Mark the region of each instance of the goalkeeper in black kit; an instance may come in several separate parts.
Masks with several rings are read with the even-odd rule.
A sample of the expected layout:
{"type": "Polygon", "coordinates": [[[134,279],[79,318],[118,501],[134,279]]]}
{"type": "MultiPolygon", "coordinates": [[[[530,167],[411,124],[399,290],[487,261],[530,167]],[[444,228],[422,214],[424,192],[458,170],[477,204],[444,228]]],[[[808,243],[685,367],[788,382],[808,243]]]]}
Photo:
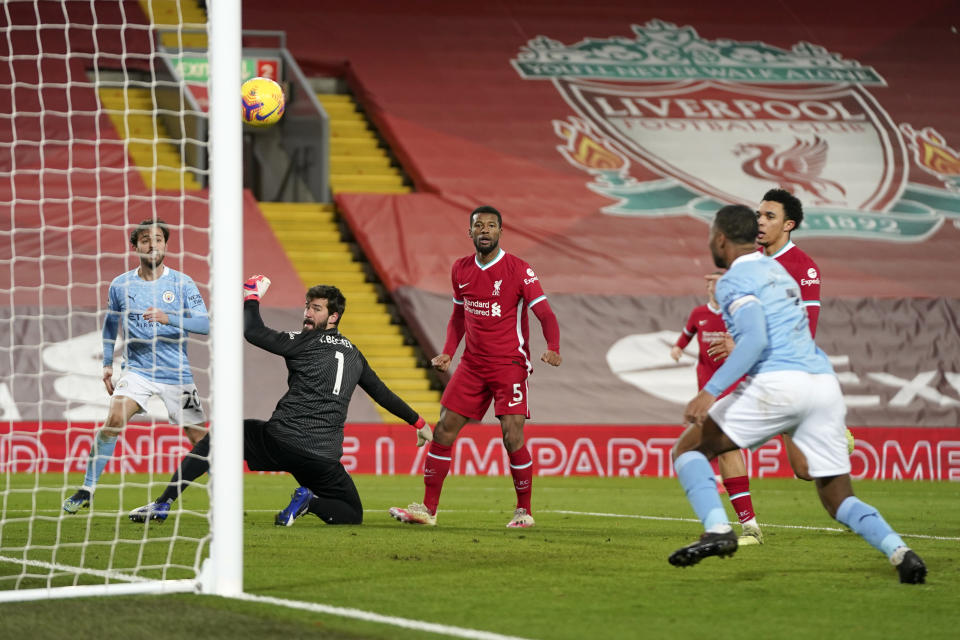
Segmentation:
{"type": "MultiPolygon", "coordinates": [[[[260,316],[259,301],[269,287],[269,278],[257,275],[244,282],[244,337],[250,343],[285,359],[288,371],[288,392],[280,399],[269,421],[250,419],[244,420],[244,457],[250,469],[256,471],[285,471],[294,476],[300,486],[294,491],[290,504],[275,517],[277,526],[289,526],[303,514],[312,513],[328,524],[361,524],[363,517],[362,504],[354,482],[341,463],[346,415],[352,393],[358,385],[378,404],[417,429],[418,447],[432,440],[432,430],[419,415],[381,381],[360,351],[336,329],[345,309],[345,297],[335,286],[316,285],[307,291],[302,332],[276,331],[265,326],[260,316]]],[[[209,469],[209,433],[185,456],[166,489],[155,502],[129,512],[133,522],[163,521],[168,517],[171,505],[185,488],[209,469]]]]}

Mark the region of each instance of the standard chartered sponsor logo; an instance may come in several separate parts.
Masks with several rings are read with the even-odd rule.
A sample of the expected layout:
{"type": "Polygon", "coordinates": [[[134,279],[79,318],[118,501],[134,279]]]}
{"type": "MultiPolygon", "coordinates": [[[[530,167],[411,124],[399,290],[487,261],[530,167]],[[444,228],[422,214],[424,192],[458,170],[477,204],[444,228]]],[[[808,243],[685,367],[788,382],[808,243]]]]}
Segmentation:
{"type": "Polygon", "coordinates": [[[479,316],[496,317],[502,317],[502,309],[499,303],[487,301],[478,301],[466,300],[464,304],[466,312],[479,316]]]}
{"type": "Polygon", "coordinates": [[[487,301],[465,300],[464,305],[466,311],[474,315],[484,316],[499,315],[499,305],[497,305],[497,313],[492,314],[491,309],[491,302],[487,301]]]}
{"type": "Polygon", "coordinates": [[[718,331],[710,331],[706,332],[702,332],[701,335],[703,341],[708,343],[716,340],[720,340],[726,338],[726,332],[718,331]]]}

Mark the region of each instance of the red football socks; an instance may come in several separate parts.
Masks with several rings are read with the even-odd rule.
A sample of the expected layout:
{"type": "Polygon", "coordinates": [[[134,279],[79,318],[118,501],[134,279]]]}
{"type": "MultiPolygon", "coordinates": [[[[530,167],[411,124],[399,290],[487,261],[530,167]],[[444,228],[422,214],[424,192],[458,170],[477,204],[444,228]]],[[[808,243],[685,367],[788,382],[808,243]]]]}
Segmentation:
{"type": "Polygon", "coordinates": [[[424,477],[425,491],[423,503],[432,516],[436,514],[444,480],[449,471],[452,458],[452,446],[444,446],[434,441],[430,443],[424,466],[424,477]]]}
{"type": "Polygon", "coordinates": [[[510,465],[510,469],[514,482],[517,498],[517,508],[521,508],[526,509],[527,513],[531,513],[531,502],[533,469],[533,465],[531,455],[525,445],[518,450],[508,454],[510,465]]]}
{"type": "Polygon", "coordinates": [[[756,518],[749,489],[749,480],[748,476],[740,476],[738,477],[728,478],[723,481],[731,502],[737,514],[740,524],[756,518]]]}

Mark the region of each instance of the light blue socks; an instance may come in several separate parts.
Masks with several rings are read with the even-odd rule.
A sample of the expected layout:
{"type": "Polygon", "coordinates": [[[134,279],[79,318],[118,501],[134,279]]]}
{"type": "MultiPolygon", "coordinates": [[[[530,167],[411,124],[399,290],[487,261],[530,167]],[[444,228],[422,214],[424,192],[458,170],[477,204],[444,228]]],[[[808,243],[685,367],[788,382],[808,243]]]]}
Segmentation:
{"type": "Polygon", "coordinates": [[[106,465],[112,457],[118,439],[117,436],[102,438],[102,432],[98,432],[93,444],[91,448],[83,484],[83,488],[93,493],[98,481],[104,470],[106,465]]]}
{"type": "Polygon", "coordinates": [[[882,552],[890,559],[897,547],[906,546],[902,539],[885,521],[875,508],[861,501],[853,495],[843,501],[836,513],[836,519],[864,538],[869,544],[882,552]]]}
{"type": "Polygon", "coordinates": [[[688,499],[696,514],[701,521],[706,531],[721,533],[731,530],[726,514],[717,491],[715,476],[709,462],[703,454],[695,451],[689,451],[682,454],[675,460],[674,465],[677,476],[686,493],[688,499]]]}

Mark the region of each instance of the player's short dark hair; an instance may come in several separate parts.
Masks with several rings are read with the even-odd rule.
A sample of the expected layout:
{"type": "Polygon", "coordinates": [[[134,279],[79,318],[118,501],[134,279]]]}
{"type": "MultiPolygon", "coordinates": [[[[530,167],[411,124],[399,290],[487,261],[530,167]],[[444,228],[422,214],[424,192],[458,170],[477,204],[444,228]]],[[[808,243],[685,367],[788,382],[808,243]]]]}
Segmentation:
{"type": "Polygon", "coordinates": [[[502,226],[502,217],[500,212],[492,206],[486,205],[481,205],[473,210],[470,215],[470,224],[472,227],[474,220],[474,216],[478,214],[491,214],[496,215],[498,222],[498,226],[502,226]]]}
{"type": "Polygon", "coordinates": [[[794,230],[798,229],[802,222],[804,216],[801,201],[791,193],[781,188],[776,188],[766,192],[763,197],[763,201],[771,201],[780,203],[784,209],[786,219],[793,220],[795,224],[794,230]]]}
{"type": "Polygon", "coordinates": [[[145,219],[138,224],[131,233],[130,238],[130,242],[131,246],[136,247],[141,233],[147,232],[154,227],[158,227],[163,234],[165,243],[169,240],[170,231],[169,230],[169,226],[162,219],[145,219]]]}
{"type": "Polygon", "coordinates": [[[720,232],[732,242],[739,244],[750,244],[755,243],[758,233],[758,224],[756,212],[752,209],[744,205],[726,205],[719,210],[715,216],[714,225],[720,232]]]}
{"type": "Polygon", "coordinates": [[[327,302],[328,315],[339,314],[335,324],[338,325],[345,311],[346,300],[344,295],[337,287],[330,285],[315,285],[306,292],[306,299],[308,302],[314,299],[325,299],[327,302]]]}

